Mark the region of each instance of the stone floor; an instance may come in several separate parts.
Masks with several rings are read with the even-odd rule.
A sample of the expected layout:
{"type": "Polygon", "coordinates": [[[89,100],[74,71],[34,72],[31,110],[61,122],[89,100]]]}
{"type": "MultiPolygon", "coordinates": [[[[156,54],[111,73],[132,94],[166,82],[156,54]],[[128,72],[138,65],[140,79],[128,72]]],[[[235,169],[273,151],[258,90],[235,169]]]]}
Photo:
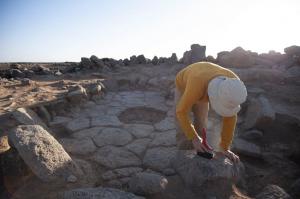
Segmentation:
{"type": "Polygon", "coordinates": [[[69,113],[65,116],[57,116],[51,124],[51,126],[60,125],[65,126],[69,136],[64,137],[58,140],[70,154],[75,158],[82,158],[104,169],[101,178],[108,185],[119,187],[127,183],[131,176],[136,173],[144,170],[148,170],[161,173],[165,175],[172,175],[176,172],[170,167],[170,160],[176,155],[176,135],[174,123],[173,104],[172,102],[165,100],[164,96],[158,92],[148,91],[133,91],[129,92],[111,92],[96,101],[90,101],[74,111],[69,113]],[[130,111],[125,112],[131,108],[136,108],[134,115],[130,115],[130,111]],[[160,122],[154,119],[159,116],[160,122]],[[132,119],[131,123],[128,118],[132,119]]]}

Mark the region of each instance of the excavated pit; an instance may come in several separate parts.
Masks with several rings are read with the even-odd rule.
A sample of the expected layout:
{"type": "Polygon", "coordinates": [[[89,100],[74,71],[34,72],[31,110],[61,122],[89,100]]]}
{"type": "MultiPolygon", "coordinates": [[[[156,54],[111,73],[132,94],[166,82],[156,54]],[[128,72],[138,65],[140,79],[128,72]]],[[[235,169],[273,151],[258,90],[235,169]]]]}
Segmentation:
{"type": "Polygon", "coordinates": [[[121,112],[118,117],[121,122],[128,124],[140,123],[141,124],[154,124],[159,122],[166,118],[166,112],[154,108],[148,107],[131,107],[133,108],[129,108],[121,112]]]}

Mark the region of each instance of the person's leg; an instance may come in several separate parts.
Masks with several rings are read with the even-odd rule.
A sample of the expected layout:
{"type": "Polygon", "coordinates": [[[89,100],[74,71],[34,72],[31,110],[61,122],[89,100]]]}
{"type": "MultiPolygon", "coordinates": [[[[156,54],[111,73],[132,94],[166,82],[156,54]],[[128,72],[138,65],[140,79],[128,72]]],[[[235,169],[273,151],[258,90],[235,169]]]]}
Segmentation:
{"type": "Polygon", "coordinates": [[[175,92],[174,103],[175,107],[174,108],[175,119],[176,135],[176,141],[178,149],[183,150],[189,150],[193,149],[193,146],[191,141],[187,140],[187,139],[184,133],[181,128],[176,116],[176,106],[180,99],[182,95],[178,89],[176,88],[175,87],[175,92]]]}

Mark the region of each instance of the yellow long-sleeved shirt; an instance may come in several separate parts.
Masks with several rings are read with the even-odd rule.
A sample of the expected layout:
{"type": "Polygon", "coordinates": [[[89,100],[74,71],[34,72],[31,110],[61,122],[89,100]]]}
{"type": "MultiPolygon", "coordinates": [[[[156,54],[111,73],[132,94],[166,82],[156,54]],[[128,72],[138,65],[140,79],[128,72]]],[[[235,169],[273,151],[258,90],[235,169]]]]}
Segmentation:
{"type": "MultiPolygon", "coordinates": [[[[214,78],[218,76],[225,76],[231,78],[238,78],[238,76],[230,70],[209,62],[199,62],[190,65],[180,71],[176,76],[176,87],[182,94],[181,98],[176,106],[176,115],[180,125],[187,138],[190,140],[194,138],[197,134],[195,129],[190,120],[188,114],[191,110],[192,106],[199,101],[204,102],[209,102],[208,93],[207,94],[208,83],[214,78]]],[[[220,147],[224,150],[228,150],[231,144],[237,120],[237,115],[230,117],[223,117],[223,122],[221,134],[221,138],[220,147]]]]}

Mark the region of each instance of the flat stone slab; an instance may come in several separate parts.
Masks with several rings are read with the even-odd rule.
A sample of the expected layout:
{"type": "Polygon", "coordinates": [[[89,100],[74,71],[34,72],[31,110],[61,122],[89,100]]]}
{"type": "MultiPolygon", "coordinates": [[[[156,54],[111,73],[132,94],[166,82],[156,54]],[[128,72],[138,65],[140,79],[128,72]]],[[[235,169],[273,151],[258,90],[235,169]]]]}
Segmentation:
{"type": "Polygon", "coordinates": [[[129,125],[125,125],[125,129],[127,129],[134,137],[139,138],[149,137],[150,134],[154,131],[154,127],[152,125],[142,124],[127,124],[129,125]]]}
{"type": "Polygon", "coordinates": [[[127,130],[116,128],[104,128],[101,133],[93,137],[93,139],[95,143],[98,147],[101,147],[107,145],[121,146],[125,145],[131,141],[132,141],[133,138],[131,134],[126,131],[127,130]]]}
{"type": "Polygon", "coordinates": [[[91,127],[93,128],[84,129],[76,132],[72,134],[72,137],[77,139],[81,139],[86,137],[90,137],[91,138],[101,133],[103,129],[103,127],[91,127]]]}
{"type": "Polygon", "coordinates": [[[167,132],[157,133],[156,133],[154,138],[152,142],[149,145],[149,147],[166,146],[176,146],[176,132],[174,131],[165,131],[167,132]]]}
{"type": "Polygon", "coordinates": [[[101,165],[106,167],[112,169],[123,167],[136,166],[140,166],[141,164],[141,160],[133,153],[129,151],[124,148],[111,146],[104,146],[98,150],[92,158],[94,160],[101,165]]]}
{"type": "Polygon", "coordinates": [[[166,169],[170,167],[170,163],[173,158],[174,158],[177,152],[177,147],[155,147],[157,148],[152,148],[147,150],[143,160],[143,164],[151,169],[156,170],[162,172],[166,169]]]}
{"type": "Polygon", "coordinates": [[[126,192],[118,189],[110,188],[106,188],[98,187],[96,188],[87,188],[75,189],[61,193],[60,195],[59,193],[58,199],[144,199],[144,197],[137,196],[132,193],[126,192]]]}
{"type": "Polygon", "coordinates": [[[38,125],[20,125],[9,134],[10,139],[22,158],[25,162],[31,169],[34,174],[42,180],[46,182],[53,181],[61,180],[62,181],[66,180],[69,176],[73,175],[77,176],[82,175],[82,172],[73,161],[69,155],[65,151],[61,144],[59,144],[55,138],[51,135],[42,127],[38,125]]]}
{"type": "Polygon", "coordinates": [[[78,131],[83,129],[91,127],[90,126],[90,120],[87,118],[77,118],[67,123],[66,128],[68,130],[72,132],[78,131]]]}
{"type": "Polygon", "coordinates": [[[121,126],[122,124],[117,117],[118,116],[108,115],[104,115],[102,116],[93,117],[92,119],[91,124],[92,127],[99,126],[121,126]]]}
{"type": "Polygon", "coordinates": [[[130,143],[131,144],[126,145],[126,148],[130,151],[134,153],[140,157],[142,156],[144,152],[147,149],[148,143],[152,140],[148,138],[143,138],[141,139],[137,139],[130,143]]]}
{"type": "Polygon", "coordinates": [[[95,145],[91,139],[87,137],[86,138],[80,139],[76,139],[64,138],[59,140],[59,141],[63,146],[66,151],[72,153],[70,154],[87,155],[94,152],[97,149],[95,145]]]}

